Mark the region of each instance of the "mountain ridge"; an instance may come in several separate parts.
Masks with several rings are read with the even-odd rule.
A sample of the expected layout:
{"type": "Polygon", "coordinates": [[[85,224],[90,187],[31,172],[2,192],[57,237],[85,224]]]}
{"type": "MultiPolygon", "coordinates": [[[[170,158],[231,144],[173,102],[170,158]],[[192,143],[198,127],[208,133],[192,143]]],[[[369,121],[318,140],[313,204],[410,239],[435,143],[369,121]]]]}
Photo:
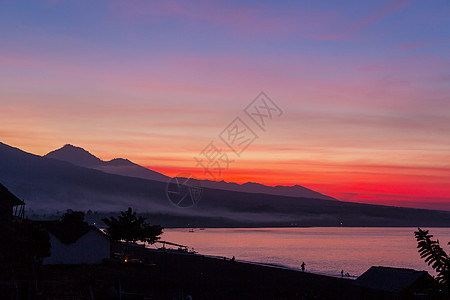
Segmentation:
{"type": "Polygon", "coordinates": [[[65,144],[62,148],[54,150],[43,156],[46,157],[66,161],[80,166],[89,167],[102,163],[103,161],[92,154],[88,151],[83,148],[75,146],[70,144],[65,144]]]}
{"type": "Polygon", "coordinates": [[[68,162],[78,166],[80,166],[98,170],[108,173],[119,175],[162,181],[168,181],[170,177],[157,172],[134,163],[127,159],[121,158],[117,158],[107,161],[102,160],[83,148],[69,144],[67,144],[60,148],[52,151],[43,156],[43,157],[55,159],[68,162]]]}
{"type": "MultiPolygon", "coordinates": [[[[97,157],[87,150],[81,147],[67,144],[61,148],[47,153],[44,157],[56,159],[69,162],[75,165],[96,169],[107,173],[168,182],[170,177],[142,166],[124,158],[116,158],[109,161],[104,161],[97,157]]],[[[259,193],[282,196],[313,198],[338,201],[337,199],[299,185],[289,186],[267,186],[259,183],[249,182],[239,184],[234,182],[203,180],[196,180],[203,187],[224,190],[251,193],[259,193]]]]}
{"type": "Polygon", "coordinates": [[[399,226],[423,226],[450,227],[450,212],[371,205],[319,199],[268,195],[268,194],[245,193],[207,188],[203,188],[201,198],[197,205],[188,209],[177,208],[167,200],[167,183],[107,173],[97,170],[74,165],[67,162],[31,154],[16,148],[0,143],[0,183],[26,203],[27,211],[41,212],[43,214],[70,209],[85,211],[89,210],[107,213],[116,213],[129,207],[148,215],[152,221],[156,221],[167,227],[245,227],[336,226],[399,226]]]}

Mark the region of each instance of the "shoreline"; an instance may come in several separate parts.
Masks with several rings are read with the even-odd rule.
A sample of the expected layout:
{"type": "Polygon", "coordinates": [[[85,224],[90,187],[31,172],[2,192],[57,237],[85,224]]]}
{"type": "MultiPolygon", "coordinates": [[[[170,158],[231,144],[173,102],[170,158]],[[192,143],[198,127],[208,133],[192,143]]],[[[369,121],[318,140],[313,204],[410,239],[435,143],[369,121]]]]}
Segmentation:
{"type": "MultiPolygon", "coordinates": [[[[263,262],[250,261],[238,259],[236,259],[236,262],[247,264],[260,266],[280,269],[293,271],[306,273],[311,274],[326,276],[328,277],[341,278],[352,280],[356,279],[359,276],[353,275],[347,277],[343,277],[339,275],[333,275],[324,273],[316,272],[304,271],[304,272],[300,269],[280,264],[263,263],[263,262]]],[[[197,255],[218,259],[223,259],[223,256],[209,255],[202,254],[198,253],[199,254],[191,254],[193,255],[197,255]]],[[[227,260],[230,260],[230,258],[226,256],[227,260]]],[[[150,248],[145,248],[148,249],[150,248]]]]}
{"type": "Polygon", "coordinates": [[[353,280],[299,271],[290,269],[239,261],[233,261],[193,254],[181,254],[159,251],[138,247],[131,247],[130,256],[142,259],[142,263],[122,263],[110,261],[102,265],[65,265],[43,266],[39,284],[41,289],[47,297],[55,297],[54,293],[67,292],[68,289],[78,293],[92,293],[101,299],[108,293],[111,299],[118,295],[119,281],[122,290],[134,294],[146,295],[152,299],[170,299],[182,291],[185,296],[190,295],[195,299],[295,299],[314,296],[329,299],[357,299],[360,292],[358,288],[352,285],[353,280]]]}
{"type": "MultiPolygon", "coordinates": [[[[307,270],[313,273],[341,278],[341,270],[354,276],[353,279],[361,275],[373,266],[387,266],[399,268],[408,268],[428,272],[435,276],[433,269],[424,262],[417,251],[417,244],[414,234],[417,228],[326,228],[313,227],[315,228],[255,229],[208,229],[189,232],[189,228],[167,229],[166,228],[160,240],[175,241],[193,248],[201,254],[221,257],[225,256],[230,258],[234,255],[236,259],[263,264],[270,263],[296,270],[300,269],[303,260],[306,264],[307,270]],[[379,251],[384,255],[378,255],[379,251]]],[[[450,232],[448,228],[439,228],[431,231],[440,239],[444,239],[450,232]]],[[[149,248],[160,247],[158,243],[149,248]]]]}

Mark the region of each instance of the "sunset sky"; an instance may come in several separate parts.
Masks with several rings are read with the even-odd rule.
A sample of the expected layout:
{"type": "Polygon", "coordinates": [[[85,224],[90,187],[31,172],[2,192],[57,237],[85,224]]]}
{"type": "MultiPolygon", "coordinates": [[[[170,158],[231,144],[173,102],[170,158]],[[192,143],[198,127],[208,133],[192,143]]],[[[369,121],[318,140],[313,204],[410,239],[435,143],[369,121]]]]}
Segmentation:
{"type": "Polygon", "coordinates": [[[194,159],[212,140],[234,160],[219,179],[241,183],[249,181],[272,185],[301,185],[346,201],[450,210],[450,1],[344,1],[195,1],[0,1],[0,141],[28,152],[43,155],[68,143],[82,147],[106,161],[121,156],[170,176],[189,171],[201,178],[208,178],[194,159]],[[238,116],[259,136],[239,157],[228,151],[218,136],[238,116]],[[255,125],[243,111],[262,90],[282,109],[283,114],[270,120],[265,131],[255,125]]]}

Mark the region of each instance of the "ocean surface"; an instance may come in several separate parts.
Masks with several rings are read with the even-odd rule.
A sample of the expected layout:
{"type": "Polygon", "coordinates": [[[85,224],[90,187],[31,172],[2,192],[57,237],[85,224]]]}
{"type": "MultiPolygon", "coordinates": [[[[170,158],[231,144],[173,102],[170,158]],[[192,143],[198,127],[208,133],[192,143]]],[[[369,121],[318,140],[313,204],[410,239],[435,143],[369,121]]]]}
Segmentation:
{"type": "MultiPolygon", "coordinates": [[[[237,261],[245,261],[282,266],[293,269],[300,269],[301,263],[305,262],[307,272],[336,276],[340,276],[341,269],[352,276],[359,276],[372,266],[385,266],[426,270],[435,275],[433,271],[420,257],[417,250],[417,243],[414,236],[415,228],[347,228],[343,227],[329,228],[258,228],[208,229],[181,229],[165,229],[161,240],[182,244],[194,249],[200,254],[230,258],[234,255],[237,261]]],[[[450,240],[450,228],[426,228],[440,241],[442,246],[447,252],[450,248],[447,244],[450,240]]],[[[162,246],[155,244],[150,247],[162,246]]]]}

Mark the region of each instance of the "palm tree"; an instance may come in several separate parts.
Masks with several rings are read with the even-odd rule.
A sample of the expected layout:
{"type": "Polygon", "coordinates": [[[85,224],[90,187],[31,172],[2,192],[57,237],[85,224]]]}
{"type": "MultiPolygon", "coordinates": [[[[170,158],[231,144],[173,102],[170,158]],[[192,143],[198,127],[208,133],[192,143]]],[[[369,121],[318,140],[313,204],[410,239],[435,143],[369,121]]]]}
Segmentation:
{"type": "MultiPolygon", "coordinates": [[[[450,292],[450,258],[447,254],[441,247],[438,240],[432,240],[433,235],[430,235],[428,230],[423,230],[420,228],[417,229],[419,230],[415,232],[415,236],[418,242],[417,248],[421,258],[425,259],[425,262],[435,270],[438,274],[436,278],[438,282],[442,285],[443,289],[446,293],[450,292]]],[[[450,245],[450,241],[448,244],[450,245]]]]}

